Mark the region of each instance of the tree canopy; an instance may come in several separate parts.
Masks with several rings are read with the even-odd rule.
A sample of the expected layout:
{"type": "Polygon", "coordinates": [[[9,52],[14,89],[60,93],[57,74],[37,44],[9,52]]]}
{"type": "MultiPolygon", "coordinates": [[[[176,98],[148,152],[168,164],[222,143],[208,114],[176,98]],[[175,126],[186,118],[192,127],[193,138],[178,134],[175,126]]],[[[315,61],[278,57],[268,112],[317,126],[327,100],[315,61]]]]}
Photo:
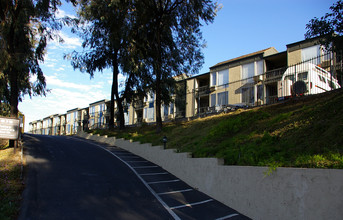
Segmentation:
{"type": "Polygon", "coordinates": [[[217,6],[210,0],[162,0],[158,1],[150,0],[142,0],[136,2],[136,6],[135,11],[137,19],[136,30],[137,28],[137,41],[142,55],[141,59],[144,66],[144,70],[149,73],[149,87],[155,94],[156,108],[155,106],[156,116],[157,132],[161,132],[162,126],[161,109],[160,107],[162,103],[169,104],[170,100],[170,89],[174,86],[174,81],[173,77],[185,73],[190,74],[195,73],[199,70],[203,63],[203,55],[201,50],[203,47],[202,34],[200,29],[202,22],[207,23],[212,22],[216,14],[217,6]]]}
{"type": "Polygon", "coordinates": [[[114,1],[100,0],[80,0],[79,5],[78,19],[75,21],[79,26],[76,30],[84,40],[82,46],[84,49],[83,53],[74,51],[71,55],[72,64],[74,68],[77,68],[88,73],[93,77],[96,71],[102,71],[107,68],[111,68],[113,73],[111,96],[110,118],[109,125],[112,128],[114,124],[114,104],[116,100],[118,111],[119,128],[124,128],[124,111],[123,102],[128,96],[136,81],[133,72],[134,67],[129,64],[129,57],[130,45],[132,41],[130,36],[132,29],[132,19],[131,14],[133,0],[118,0],[114,1]],[[127,76],[127,80],[124,95],[119,90],[118,76],[121,68],[123,74],[127,76]]]}
{"type": "MultiPolygon", "coordinates": [[[[194,73],[198,71],[203,63],[203,56],[201,50],[203,46],[202,35],[200,29],[202,22],[207,23],[213,21],[217,6],[209,0],[138,0],[116,0],[112,1],[102,0],[80,0],[79,21],[89,24],[79,32],[84,40],[83,45],[84,51],[80,53],[74,51],[71,57],[73,67],[88,72],[92,77],[95,71],[101,71],[106,68],[112,68],[113,74],[113,79],[111,97],[111,112],[114,108],[114,97],[118,105],[120,128],[124,127],[124,122],[122,101],[132,99],[133,94],[140,95],[142,91],[155,93],[156,101],[156,110],[157,130],[161,130],[162,124],[160,107],[163,101],[166,105],[171,101],[170,90],[174,84],[173,76],[185,73],[194,73]],[[121,95],[118,89],[118,76],[120,72],[127,77],[125,89],[121,95]]],[[[110,125],[113,126],[113,113],[111,113],[110,125]]]]}
{"type": "Polygon", "coordinates": [[[0,90],[1,88],[0,97],[1,101],[11,104],[11,117],[17,117],[18,113],[18,102],[21,101],[23,96],[27,94],[30,96],[35,95],[45,95],[48,90],[46,88],[45,78],[39,64],[40,62],[44,61],[44,54],[48,39],[59,39],[55,31],[61,29],[62,25],[62,20],[58,21],[55,16],[56,9],[61,5],[61,0],[20,0],[6,1],[0,0],[0,90]]]}
{"type": "Polygon", "coordinates": [[[331,12],[326,14],[320,18],[316,17],[310,20],[310,21],[306,26],[307,31],[305,35],[306,38],[318,37],[322,37],[321,44],[323,44],[326,48],[331,49],[335,51],[343,51],[343,1],[339,0],[330,7],[331,12]]]}

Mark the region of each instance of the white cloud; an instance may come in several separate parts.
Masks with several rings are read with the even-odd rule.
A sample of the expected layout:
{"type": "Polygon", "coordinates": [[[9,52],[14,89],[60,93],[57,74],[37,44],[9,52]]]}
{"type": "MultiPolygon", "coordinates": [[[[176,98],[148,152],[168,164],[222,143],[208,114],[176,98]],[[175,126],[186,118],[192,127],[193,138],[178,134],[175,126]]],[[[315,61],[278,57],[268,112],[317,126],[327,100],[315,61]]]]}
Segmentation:
{"type": "Polygon", "coordinates": [[[56,75],[52,76],[46,76],[46,81],[48,86],[51,85],[64,88],[73,89],[84,91],[89,91],[93,89],[100,88],[102,88],[102,85],[98,84],[87,85],[83,84],[79,84],[71,82],[63,81],[59,79],[58,79],[56,75]]]}
{"type": "Polygon", "coordinates": [[[63,32],[60,32],[59,34],[64,41],[63,43],[57,45],[63,48],[72,49],[76,49],[77,47],[81,47],[82,43],[82,40],[78,37],[72,37],[66,36],[68,35],[63,32]]]}
{"type": "Polygon", "coordinates": [[[60,9],[58,9],[56,13],[56,18],[64,18],[65,17],[76,18],[76,16],[71,14],[66,13],[64,10],[60,9]]]}

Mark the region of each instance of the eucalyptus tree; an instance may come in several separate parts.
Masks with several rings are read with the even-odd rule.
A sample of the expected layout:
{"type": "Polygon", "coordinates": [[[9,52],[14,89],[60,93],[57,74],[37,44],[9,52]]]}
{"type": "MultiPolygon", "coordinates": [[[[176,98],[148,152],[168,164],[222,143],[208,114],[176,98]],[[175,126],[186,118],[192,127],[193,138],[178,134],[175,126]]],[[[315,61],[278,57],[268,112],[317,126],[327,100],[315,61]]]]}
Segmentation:
{"type": "Polygon", "coordinates": [[[174,82],[173,77],[184,73],[197,73],[203,63],[203,55],[201,50],[204,44],[200,28],[203,24],[207,24],[213,22],[217,9],[217,5],[210,0],[140,0],[135,2],[135,6],[134,11],[136,20],[135,29],[137,29],[137,44],[141,52],[144,68],[150,78],[149,84],[152,91],[155,95],[156,126],[156,131],[161,132],[162,126],[161,107],[162,103],[168,104],[171,101],[170,96],[170,89],[173,88],[174,82]]]}
{"type": "MultiPolygon", "coordinates": [[[[18,117],[18,104],[22,99],[24,95],[45,95],[47,91],[46,87],[45,79],[39,63],[44,61],[44,55],[46,46],[49,39],[60,39],[56,31],[60,30],[64,21],[56,19],[55,13],[61,4],[61,0],[1,0],[0,3],[0,93],[1,102],[10,104],[10,117],[18,117]]],[[[15,142],[11,141],[9,145],[13,146],[15,142]]]]}
{"type": "Polygon", "coordinates": [[[339,0],[330,7],[331,12],[327,13],[320,18],[316,17],[310,20],[306,27],[307,31],[304,38],[309,38],[321,36],[321,44],[327,48],[332,50],[336,52],[342,52],[343,48],[343,0],[339,0]]]}
{"type": "Polygon", "coordinates": [[[111,93],[110,119],[109,124],[110,128],[114,126],[114,106],[116,101],[118,109],[119,128],[124,128],[124,113],[123,102],[126,97],[134,86],[132,85],[136,82],[134,74],[130,74],[135,70],[129,64],[131,60],[127,58],[130,45],[130,32],[132,28],[132,0],[81,0],[79,4],[78,21],[77,19],[78,27],[75,31],[79,33],[83,40],[82,47],[85,49],[81,52],[74,51],[70,56],[73,67],[89,73],[91,77],[94,77],[94,73],[108,68],[112,68],[112,76],[113,74],[111,93]],[[119,86],[118,77],[121,72],[128,77],[125,86],[125,92],[122,94],[119,90],[119,86]]]}
{"type": "Polygon", "coordinates": [[[55,13],[61,2],[60,0],[10,0],[6,1],[0,1],[0,80],[1,98],[3,102],[10,103],[11,109],[11,117],[18,117],[18,104],[24,95],[45,95],[47,91],[44,75],[40,67],[39,63],[44,60],[44,54],[48,39],[52,39],[58,37],[55,31],[60,29],[63,23],[56,21],[55,13]],[[37,80],[32,80],[33,75],[37,80]]]}

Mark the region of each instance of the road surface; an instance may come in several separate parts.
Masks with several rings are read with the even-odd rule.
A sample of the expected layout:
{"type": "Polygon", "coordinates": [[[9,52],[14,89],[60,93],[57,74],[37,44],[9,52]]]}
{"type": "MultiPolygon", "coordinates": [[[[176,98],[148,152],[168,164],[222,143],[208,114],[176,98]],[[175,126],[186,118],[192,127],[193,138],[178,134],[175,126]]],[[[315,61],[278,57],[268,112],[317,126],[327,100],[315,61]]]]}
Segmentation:
{"type": "Polygon", "coordinates": [[[26,188],[24,192],[21,211],[19,220],[45,220],[80,219],[85,220],[104,219],[108,220],[115,219],[132,219],[136,220],[169,219],[249,219],[241,214],[191,187],[176,177],[154,164],[119,148],[74,137],[58,136],[30,135],[25,134],[24,139],[24,147],[28,168],[26,174],[26,188]]]}

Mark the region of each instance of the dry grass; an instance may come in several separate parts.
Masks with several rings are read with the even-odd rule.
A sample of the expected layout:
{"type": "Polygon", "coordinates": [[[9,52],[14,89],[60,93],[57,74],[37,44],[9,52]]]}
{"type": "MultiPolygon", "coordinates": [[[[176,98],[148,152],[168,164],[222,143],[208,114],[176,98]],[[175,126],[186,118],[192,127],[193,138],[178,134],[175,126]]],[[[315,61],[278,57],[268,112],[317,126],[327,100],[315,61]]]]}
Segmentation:
{"type": "Polygon", "coordinates": [[[5,220],[16,219],[18,215],[20,207],[21,196],[24,186],[22,180],[20,179],[21,175],[21,157],[18,149],[15,154],[13,148],[10,148],[2,146],[0,149],[0,219],[5,220]]]}

